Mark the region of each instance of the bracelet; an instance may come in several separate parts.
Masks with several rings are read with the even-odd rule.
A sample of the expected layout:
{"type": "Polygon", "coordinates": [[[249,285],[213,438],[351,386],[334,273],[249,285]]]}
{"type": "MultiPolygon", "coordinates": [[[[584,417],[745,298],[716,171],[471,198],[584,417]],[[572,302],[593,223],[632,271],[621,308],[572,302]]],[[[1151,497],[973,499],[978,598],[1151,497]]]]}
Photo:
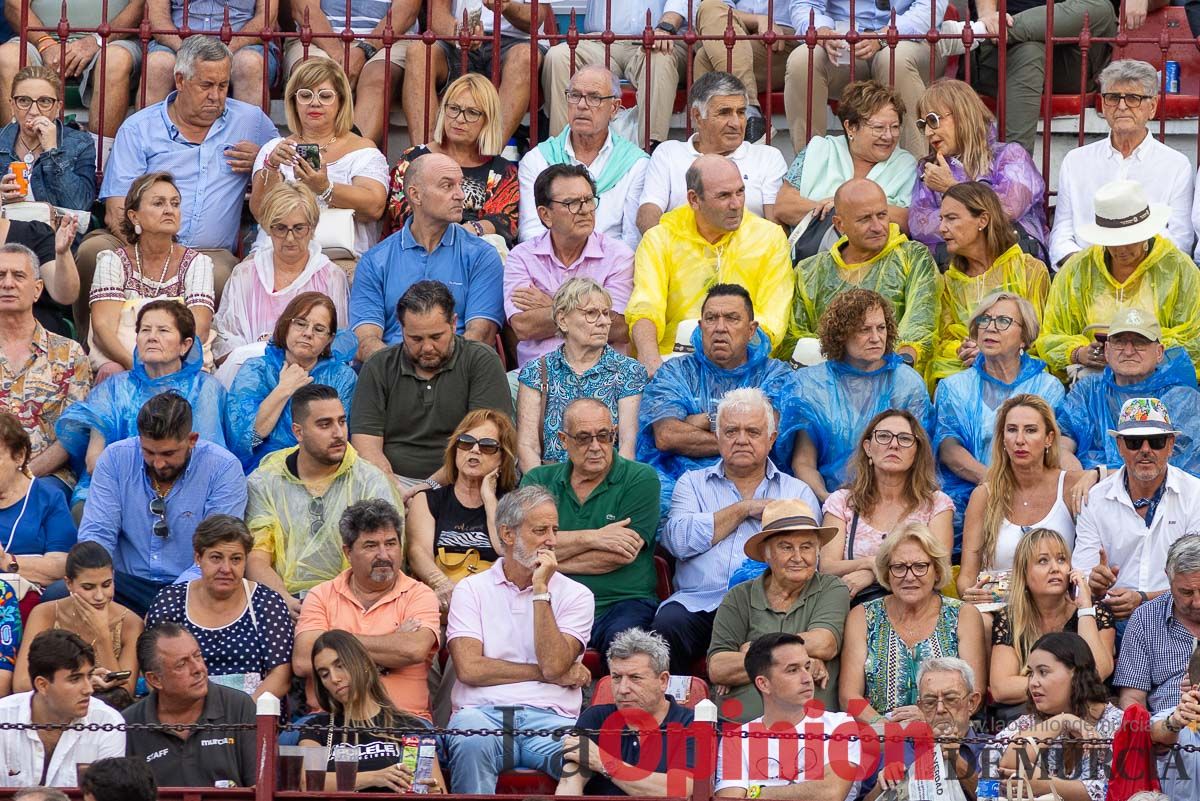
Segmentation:
{"type": "Polygon", "coordinates": [[[321,202],[328,204],[332,198],[333,192],[333,184],[331,181],[326,189],[317,197],[321,202]]]}
{"type": "Polygon", "coordinates": [[[1150,600],[1148,594],[1144,591],[1138,591],[1138,594],[1140,597],[1142,605],[1146,603],[1150,600]]]}
{"type": "Polygon", "coordinates": [[[43,40],[39,40],[37,48],[39,54],[44,53],[48,49],[57,45],[58,43],[52,37],[46,36],[43,40]],[[43,46],[40,43],[45,40],[49,40],[50,44],[43,46]]]}
{"type": "Polygon", "coordinates": [[[1184,727],[1184,724],[1173,724],[1172,720],[1175,714],[1174,711],[1168,715],[1164,722],[1167,729],[1171,732],[1177,734],[1181,732],[1184,727]]]}

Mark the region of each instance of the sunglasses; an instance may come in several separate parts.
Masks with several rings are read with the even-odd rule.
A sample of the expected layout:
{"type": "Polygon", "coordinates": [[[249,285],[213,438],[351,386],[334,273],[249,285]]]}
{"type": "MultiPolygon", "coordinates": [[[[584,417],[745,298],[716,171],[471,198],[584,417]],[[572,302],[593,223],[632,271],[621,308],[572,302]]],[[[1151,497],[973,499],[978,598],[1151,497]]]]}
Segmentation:
{"type": "Polygon", "coordinates": [[[152,530],[154,535],[166,540],[169,535],[169,527],[165,518],[166,512],[165,500],[161,497],[154,497],[149,504],[149,509],[150,513],[158,518],[154,521],[152,530]]]}
{"type": "Polygon", "coordinates": [[[1166,446],[1169,435],[1165,434],[1158,434],[1154,435],[1122,436],[1125,445],[1129,450],[1136,451],[1141,450],[1144,443],[1149,443],[1150,448],[1155,451],[1163,450],[1166,446]]]}
{"type": "Polygon", "coordinates": [[[948,111],[946,114],[940,115],[934,112],[931,112],[914,122],[919,132],[923,133],[927,127],[936,131],[940,126],[942,118],[952,116],[948,111]]]}
{"type": "Polygon", "coordinates": [[[493,455],[499,452],[500,444],[497,440],[490,438],[479,438],[466,434],[461,434],[456,441],[456,446],[458,450],[468,452],[477,446],[482,455],[493,455]]]}
{"type": "Polygon", "coordinates": [[[324,526],[325,522],[325,509],[323,496],[319,497],[312,497],[309,504],[310,526],[310,535],[316,536],[324,526]]]}
{"type": "Polygon", "coordinates": [[[577,434],[570,434],[563,432],[561,436],[573,441],[578,447],[588,447],[594,441],[604,445],[614,442],[616,438],[616,432],[610,429],[608,430],[602,430],[594,433],[588,432],[584,432],[577,434]]]}

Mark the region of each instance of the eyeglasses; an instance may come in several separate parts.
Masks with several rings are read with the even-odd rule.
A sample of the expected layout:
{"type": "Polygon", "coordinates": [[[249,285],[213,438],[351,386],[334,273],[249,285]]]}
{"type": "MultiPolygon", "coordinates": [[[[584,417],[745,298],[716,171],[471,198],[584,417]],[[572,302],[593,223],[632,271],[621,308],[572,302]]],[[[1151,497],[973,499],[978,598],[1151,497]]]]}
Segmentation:
{"type": "Polygon", "coordinates": [[[40,112],[49,112],[59,100],[55,97],[43,96],[36,98],[22,95],[12,97],[13,103],[22,111],[28,110],[35,102],[40,112]]]}
{"type": "Polygon", "coordinates": [[[488,455],[493,455],[499,452],[500,448],[500,444],[496,439],[490,438],[477,438],[468,434],[462,434],[456,440],[456,446],[459,451],[469,452],[477,446],[481,454],[488,455]]]}
{"type": "Polygon", "coordinates": [[[940,115],[934,112],[931,112],[922,118],[916,120],[915,124],[919,132],[924,132],[927,127],[935,130],[939,129],[941,121],[945,117],[953,116],[950,112],[940,115]]]}
{"type": "Polygon", "coordinates": [[[891,576],[897,579],[903,579],[907,573],[911,571],[914,576],[918,578],[924,577],[928,572],[931,566],[931,562],[917,562],[905,564],[899,563],[890,564],[888,569],[891,576]]]}
{"type": "Polygon", "coordinates": [[[316,336],[326,336],[331,334],[331,329],[324,325],[320,324],[314,324],[302,318],[297,317],[292,319],[290,325],[298,330],[302,332],[311,330],[312,334],[316,336]]]}
{"type": "Polygon", "coordinates": [[[305,223],[289,226],[279,223],[270,226],[270,232],[272,236],[282,239],[286,239],[290,235],[297,239],[307,236],[311,231],[313,227],[312,225],[305,223]]]}
{"type": "Polygon", "coordinates": [[[166,507],[164,498],[156,496],[150,500],[149,507],[150,513],[158,518],[153,524],[153,534],[163,539],[167,538],[169,534],[169,527],[165,518],[166,514],[166,507]]]}
{"type": "Polygon", "coordinates": [[[572,435],[564,432],[563,436],[572,441],[580,447],[588,447],[594,441],[605,446],[615,441],[615,431],[611,429],[605,429],[594,433],[584,432],[572,435]]]}
{"type": "Polygon", "coordinates": [[[592,93],[585,94],[574,90],[566,90],[565,95],[568,103],[572,105],[577,105],[581,100],[585,101],[588,108],[595,109],[599,108],[603,102],[615,99],[616,95],[600,95],[592,93]]]}
{"type": "Polygon", "coordinates": [[[1014,322],[1014,318],[1005,315],[995,316],[984,314],[976,318],[976,324],[981,331],[992,325],[996,331],[1001,332],[1008,330],[1014,322]]]}
{"type": "Polygon", "coordinates": [[[586,323],[595,325],[598,321],[603,320],[611,322],[611,318],[609,317],[610,309],[602,308],[584,308],[578,307],[574,310],[578,312],[583,316],[586,323]]]}
{"type": "Polygon", "coordinates": [[[898,433],[882,429],[877,429],[872,432],[872,439],[878,444],[886,446],[891,444],[894,439],[898,446],[902,448],[908,448],[914,446],[916,441],[915,435],[903,432],[898,433]]]}
{"type": "Polygon", "coordinates": [[[472,123],[479,121],[485,114],[482,110],[474,108],[460,106],[456,104],[447,103],[445,107],[445,115],[451,119],[464,118],[467,122],[472,123]]]}
{"type": "Polygon", "coordinates": [[[1148,443],[1152,450],[1157,451],[1165,449],[1169,435],[1165,434],[1151,435],[1123,436],[1121,438],[1128,449],[1132,451],[1137,451],[1141,450],[1144,443],[1148,443]]]}
{"type": "Polygon", "coordinates": [[[552,199],[548,201],[551,204],[560,204],[572,214],[579,214],[585,210],[590,211],[598,207],[599,199],[596,195],[587,197],[565,200],[556,200],[552,199]]]}
{"type": "Polygon", "coordinates": [[[921,696],[916,703],[923,711],[931,711],[936,710],[939,705],[943,705],[948,709],[956,707],[963,703],[967,696],[952,693],[944,695],[921,696]]]}
{"type": "Polygon", "coordinates": [[[1153,95],[1144,95],[1132,93],[1115,93],[1111,92],[1101,94],[1102,100],[1104,105],[1110,107],[1117,107],[1123,99],[1127,108],[1134,109],[1139,108],[1143,101],[1151,99],[1153,95]]]}
{"type": "Polygon", "coordinates": [[[901,125],[897,124],[885,125],[887,124],[873,123],[868,121],[863,123],[863,127],[869,131],[877,138],[886,135],[897,137],[901,131],[901,125]]]}
{"type": "Polygon", "coordinates": [[[315,92],[310,89],[298,89],[295,94],[295,98],[300,102],[306,104],[312,104],[315,102],[321,105],[332,105],[338,98],[338,93],[330,89],[325,89],[315,92]]]}
{"type": "Polygon", "coordinates": [[[323,496],[311,498],[309,503],[310,527],[310,535],[315,536],[321,531],[325,524],[325,509],[323,496]]]}
{"type": "Polygon", "coordinates": [[[1106,341],[1108,345],[1119,351],[1131,349],[1137,352],[1141,352],[1147,349],[1154,343],[1144,338],[1123,337],[1115,338],[1110,337],[1106,341]]]}

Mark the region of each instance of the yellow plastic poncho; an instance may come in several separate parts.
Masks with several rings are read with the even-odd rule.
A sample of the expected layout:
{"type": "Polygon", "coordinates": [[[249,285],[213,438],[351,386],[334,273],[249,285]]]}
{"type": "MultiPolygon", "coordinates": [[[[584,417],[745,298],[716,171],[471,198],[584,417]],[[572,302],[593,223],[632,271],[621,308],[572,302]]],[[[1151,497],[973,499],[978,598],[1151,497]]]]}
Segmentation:
{"type": "Polygon", "coordinates": [[[751,296],[757,321],[775,348],[784,337],[793,294],[793,279],[787,238],[780,226],[746,211],[739,228],[711,244],[697,232],[694,210],[686,204],[664,214],[659,225],[646,232],[636,252],[633,290],[624,314],[631,330],[638,320],[649,319],[656,327],[660,354],[670,353],[675,342],[676,328],[681,321],[698,318],[706,292],[715,283],[734,283],[743,286],[751,296]]]}
{"type": "Polygon", "coordinates": [[[294,447],[269,453],[248,479],[247,525],[255,539],[254,550],[269,554],[275,570],[283,580],[289,593],[297,593],[334,578],[349,566],[344,558],[338,526],[343,510],[361,500],[380,499],[388,501],[403,515],[404,503],[388,476],[358,455],[349,444],[341,465],[320,497],[319,510],[314,508],[314,496],[287,466],[287,458],[299,449],[294,447]]]}
{"type": "Polygon", "coordinates": [[[995,260],[987,270],[978,276],[969,276],[952,266],[942,274],[940,313],[935,340],[934,356],[928,367],[927,377],[931,387],[943,378],[961,371],[965,367],[956,354],[963,340],[968,337],[970,317],[976,306],[991,292],[1002,290],[1020,295],[1032,304],[1040,324],[1043,317],[1046,300],[1050,287],[1049,272],[1044,263],[1014,245],[995,260]]]}
{"type": "Polygon", "coordinates": [[[1054,280],[1047,301],[1042,329],[1037,345],[1042,358],[1055,372],[1064,373],[1076,348],[1090,344],[1091,339],[1082,332],[1089,324],[1107,324],[1118,309],[1131,307],[1154,312],[1162,329],[1161,343],[1166,347],[1181,346],[1186,350],[1194,365],[1200,366],[1200,274],[1194,262],[1168,238],[1160,235],[1155,237],[1150,251],[1125,282],[1118,284],[1105,264],[1103,246],[1093,246],[1072,256],[1054,280]]]}
{"type": "Polygon", "coordinates": [[[839,293],[852,288],[870,289],[887,298],[893,305],[898,327],[897,349],[908,346],[916,350],[918,366],[928,358],[931,351],[938,304],[937,272],[933,256],[924,244],[910,240],[893,223],[890,227],[888,242],[880,252],[870,260],[850,266],[843,259],[843,248],[849,240],[844,235],[829,250],[800,261],[795,270],[796,291],[787,341],[777,351],[780,358],[790,358],[796,340],[803,337],[816,337],[820,316],[839,293]]]}

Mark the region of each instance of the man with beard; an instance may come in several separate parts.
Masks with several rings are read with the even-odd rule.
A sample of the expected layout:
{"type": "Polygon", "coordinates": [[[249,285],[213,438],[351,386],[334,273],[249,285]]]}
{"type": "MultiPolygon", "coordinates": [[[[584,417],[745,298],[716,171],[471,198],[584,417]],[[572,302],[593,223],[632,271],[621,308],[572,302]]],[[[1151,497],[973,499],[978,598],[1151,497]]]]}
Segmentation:
{"type": "Polygon", "coordinates": [[[431,720],[429,692],[427,685],[429,665],[439,646],[440,608],[434,591],[401,572],[403,562],[401,516],[389,501],[373,499],[354,503],[341,516],[339,525],[344,553],[350,567],[335,578],[317,585],[305,596],[296,629],[292,662],[295,675],[307,679],[308,704],[316,709],[312,646],[321,633],[337,628],[355,635],[380,669],[384,688],[399,709],[431,720]]]}
{"type": "Polygon", "coordinates": [[[404,340],[381,351],[363,366],[356,389],[351,416],[352,445],[364,459],[397,478],[407,490],[422,482],[436,488],[447,480],[442,467],[447,439],[468,411],[478,408],[491,408],[513,417],[511,389],[497,353],[491,347],[456,334],[457,317],[454,296],[444,283],[424,279],[411,285],[397,303],[397,316],[404,340]]]}
{"type": "Polygon", "coordinates": [[[336,390],[328,385],[310,384],[297,390],[291,398],[292,430],[299,445],[269,454],[248,478],[247,524],[256,541],[247,561],[247,577],[273,589],[281,595],[296,618],[302,606],[296,596],[322,582],[332,580],[348,566],[342,552],[338,523],[345,509],[361,500],[380,499],[401,506],[401,499],[386,474],[360,456],[348,442],[346,415],[336,390]]]}
{"type": "Polygon", "coordinates": [[[79,531],[79,541],[97,541],[114,557],[116,601],[143,617],[159,589],[172,583],[195,563],[191,540],[196,526],[210,515],[221,512],[243,518],[246,506],[246,483],[238,458],[217,444],[200,440],[192,428],[192,410],[188,400],[174,392],[164,392],[149,399],[138,412],[137,427],[139,435],[107,445],[97,462],[79,531]]]}

